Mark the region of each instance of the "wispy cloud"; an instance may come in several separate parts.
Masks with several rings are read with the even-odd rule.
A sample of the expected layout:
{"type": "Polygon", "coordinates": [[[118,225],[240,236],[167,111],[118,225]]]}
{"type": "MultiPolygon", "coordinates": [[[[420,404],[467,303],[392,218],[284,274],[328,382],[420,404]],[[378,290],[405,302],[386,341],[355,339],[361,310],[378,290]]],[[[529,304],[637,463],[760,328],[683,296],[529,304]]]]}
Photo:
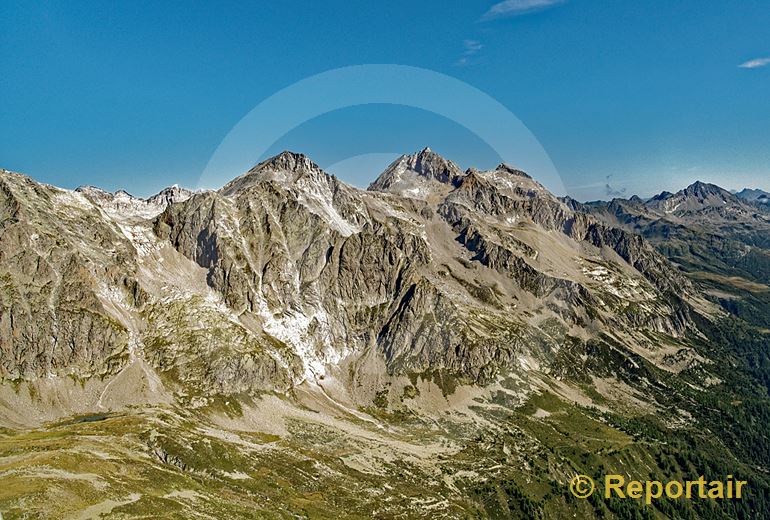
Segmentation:
{"type": "Polygon", "coordinates": [[[463,40],[463,52],[455,64],[460,66],[468,64],[470,57],[476,54],[483,48],[483,44],[479,41],[470,39],[463,40]]]}
{"type": "Polygon", "coordinates": [[[481,17],[481,21],[486,21],[506,17],[516,16],[526,14],[533,11],[540,10],[566,2],[566,0],[505,0],[491,6],[487,12],[481,17]]]}
{"type": "Polygon", "coordinates": [[[740,64],[738,67],[743,68],[751,69],[758,68],[770,65],[770,57],[759,58],[750,60],[740,64]]]}

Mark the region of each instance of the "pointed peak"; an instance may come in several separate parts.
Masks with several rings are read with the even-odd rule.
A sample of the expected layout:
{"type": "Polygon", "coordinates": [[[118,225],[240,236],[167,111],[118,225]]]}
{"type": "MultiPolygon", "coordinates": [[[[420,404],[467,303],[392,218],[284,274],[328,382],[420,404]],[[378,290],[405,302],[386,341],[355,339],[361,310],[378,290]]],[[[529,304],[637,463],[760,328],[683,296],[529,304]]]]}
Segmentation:
{"type": "Polygon", "coordinates": [[[504,163],[500,163],[495,169],[495,171],[502,172],[517,176],[523,177],[528,179],[532,179],[532,177],[523,171],[515,168],[511,166],[504,163]]]}
{"type": "Polygon", "coordinates": [[[250,172],[270,170],[281,170],[290,172],[294,172],[314,170],[320,170],[320,167],[312,161],[307,155],[286,150],[275,156],[263,161],[250,170],[250,172]]]}
{"type": "Polygon", "coordinates": [[[459,167],[453,162],[443,157],[426,146],[425,148],[413,154],[402,155],[395,161],[369,186],[369,190],[394,193],[415,198],[423,198],[439,184],[451,186],[456,185],[457,179],[463,175],[459,167]],[[430,188],[433,182],[434,187],[430,188]]]}
{"type": "Polygon", "coordinates": [[[227,183],[220,191],[223,195],[231,195],[261,182],[274,181],[285,186],[293,185],[299,179],[306,175],[317,177],[328,177],[326,173],[306,155],[289,151],[284,151],[277,155],[259,163],[244,174],[227,183]]]}
{"type": "Polygon", "coordinates": [[[654,196],[649,200],[654,201],[660,201],[665,200],[672,197],[674,194],[668,191],[665,191],[665,190],[660,193],[654,196]]]}
{"type": "Polygon", "coordinates": [[[718,188],[718,186],[698,180],[697,180],[691,184],[686,188],[684,189],[689,190],[696,190],[703,189],[716,188],[720,189],[722,188],[718,188]]]}
{"type": "Polygon", "coordinates": [[[123,189],[119,189],[113,193],[114,198],[131,199],[138,199],[130,193],[123,189]]]}
{"type": "Polygon", "coordinates": [[[710,196],[716,196],[724,198],[731,198],[735,196],[718,186],[713,184],[703,182],[698,180],[690,185],[681,192],[684,196],[687,196],[701,198],[706,198],[710,196]]]}
{"type": "Polygon", "coordinates": [[[725,207],[733,208],[743,204],[739,198],[719,186],[701,181],[697,181],[676,193],[664,192],[648,200],[645,205],[649,208],[667,213],[675,213],[679,214],[699,211],[725,207]]]}
{"type": "Polygon", "coordinates": [[[424,177],[448,184],[457,176],[461,174],[460,168],[453,162],[445,158],[428,147],[424,147],[426,148],[415,154],[404,156],[410,169],[424,177]]]}
{"type": "Polygon", "coordinates": [[[167,205],[178,202],[182,202],[190,198],[195,193],[192,191],[181,187],[177,184],[165,188],[154,195],[145,199],[149,204],[163,205],[167,205]]]}

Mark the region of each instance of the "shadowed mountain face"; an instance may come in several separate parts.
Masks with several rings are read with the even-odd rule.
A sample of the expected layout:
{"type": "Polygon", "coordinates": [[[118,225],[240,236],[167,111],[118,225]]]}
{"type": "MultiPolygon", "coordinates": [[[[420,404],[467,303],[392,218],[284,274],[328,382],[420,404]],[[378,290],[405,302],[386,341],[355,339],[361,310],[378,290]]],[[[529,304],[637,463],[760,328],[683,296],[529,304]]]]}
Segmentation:
{"type": "MultiPolygon", "coordinates": [[[[767,398],[717,386],[726,379],[725,367],[761,386],[762,374],[733,367],[743,362],[722,336],[728,304],[702,283],[762,266],[769,219],[761,208],[715,186],[697,183],[675,194],[591,204],[560,200],[527,174],[504,165],[488,171],[463,170],[427,148],[395,160],[367,190],[358,190],[325,173],[305,155],[286,152],[263,162],[216,191],[193,192],[174,186],[147,200],[87,187],[68,192],[4,170],[0,175],[0,351],[0,419],[18,432],[72,415],[119,412],[121,418],[92,428],[109,437],[127,426],[135,433],[121,441],[136,484],[115,490],[114,501],[133,512],[206,498],[205,514],[238,516],[276,503],[287,516],[311,507],[273,486],[269,499],[254,479],[287,479],[296,488],[319,494],[320,509],[369,516],[427,515],[434,503],[443,503],[449,517],[558,517],[573,507],[562,489],[565,476],[579,468],[595,471],[594,449],[610,449],[609,466],[635,460],[659,469],[664,464],[642,433],[670,440],[678,433],[728,427],[702,412],[703,399],[756,399],[762,411],[767,398]],[[148,500],[147,461],[170,472],[190,493],[148,500]],[[396,475],[407,469],[425,502],[415,503],[396,475]],[[325,470],[314,476],[293,472],[301,459],[325,470]],[[373,489],[388,489],[388,505],[376,510],[373,489]],[[353,496],[339,495],[348,481],[362,486],[353,496]],[[241,506],[221,500],[232,493],[249,499],[241,506]],[[572,437],[573,455],[553,450],[572,437]],[[338,498],[323,494],[335,474],[338,498]],[[335,456],[317,450],[331,442],[335,456]]],[[[726,451],[750,473],[749,447],[732,439],[726,451]]],[[[580,507],[587,518],[615,511],[596,504],[580,507]]],[[[54,427],[82,433],[80,423],[59,423],[54,427]]],[[[745,282],[764,284],[761,272],[745,282]]]]}

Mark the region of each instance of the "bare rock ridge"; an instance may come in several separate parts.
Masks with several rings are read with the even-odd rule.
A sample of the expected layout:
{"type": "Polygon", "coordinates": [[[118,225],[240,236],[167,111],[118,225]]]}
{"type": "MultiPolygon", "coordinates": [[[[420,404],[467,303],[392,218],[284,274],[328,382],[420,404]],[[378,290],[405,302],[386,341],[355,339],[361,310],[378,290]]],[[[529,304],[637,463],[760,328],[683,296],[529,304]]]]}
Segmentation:
{"type": "Polygon", "coordinates": [[[116,373],[139,361],[169,384],[190,387],[205,393],[232,393],[263,389],[283,391],[305,380],[314,381],[331,375],[348,383],[356,376],[356,361],[372,354],[382,359],[388,375],[442,372],[468,382],[486,384],[505,371],[547,370],[568,346],[601,334],[658,364],[684,366],[695,359],[684,352],[674,361],[651,354],[666,340],[675,345],[687,331],[696,330],[691,316],[700,301],[680,272],[640,236],[601,222],[576,205],[557,198],[529,176],[504,164],[491,171],[464,171],[429,149],[399,158],[364,192],[327,174],[304,155],[285,152],[259,164],[218,191],[193,193],[174,186],[146,200],[89,187],[68,192],[3,170],[0,180],[0,368],[3,379],[69,375],[80,377],[116,373]]]}
{"type": "Polygon", "coordinates": [[[22,175],[3,171],[0,175],[0,312],[0,376],[7,379],[52,375],[65,371],[75,372],[85,377],[113,372],[124,364],[128,345],[128,329],[108,312],[99,294],[109,286],[121,291],[136,303],[139,293],[133,276],[135,269],[134,252],[130,243],[119,235],[80,194],[41,185],[22,175]]]}
{"type": "Polygon", "coordinates": [[[82,194],[92,202],[104,210],[118,217],[127,217],[132,216],[142,218],[148,218],[158,215],[167,205],[177,202],[182,202],[191,196],[193,192],[177,185],[173,185],[162,190],[158,193],[145,199],[134,196],[124,190],[119,190],[113,193],[107,192],[99,188],[91,186],[83,186],[76,188],[75,192],[82,194]]]}
{"type": "Polygon", "coordinates": [[[434,152],[427,147],[417,153],[410,155],[403,155],[391,164],[369,187],[370,191],[388,192],[403,196],[410,196],[414,198],[424,198],[434,185],[439,184],[454,186],[463,174],[457,165],[434,152]]]}
{"type": "Polygon", "coordinates": [[[226,184],[220,191],[223,195],[232,195],[262,181],[271,180],[287,185],[292,184],[304,176],[317,177],[323,175],[321,168],[304,155],[286,151],[276,156],[261,162],[244,174],[226,184]]]}
{"type": "Polygon", "coordinates": [[[165,188],[155,195],[145,200],[150,204],[155,205],[162,205],[164,206],[186,200],[193,194],[193,191],[182,188],[175,184],[169,187],[165,188]]]}

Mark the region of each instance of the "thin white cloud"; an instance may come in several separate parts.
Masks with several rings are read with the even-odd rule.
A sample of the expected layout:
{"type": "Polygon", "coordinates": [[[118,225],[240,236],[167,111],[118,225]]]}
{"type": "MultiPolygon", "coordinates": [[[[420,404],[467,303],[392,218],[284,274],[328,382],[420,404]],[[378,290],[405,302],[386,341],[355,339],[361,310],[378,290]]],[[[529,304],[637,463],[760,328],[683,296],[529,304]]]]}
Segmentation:
{"type": "Polygon", "coordinates": [[[759,58],[747,61],[739,65],[738,67],[743,68],[751,69],[758,68],[770,65],[770,57],[762,57],[764,58],[759,58]]]}
{"type": "Polygon", "coordinates": [[[463,43],[463,46],[466,54],[474,54],[483,48],[483,44],[476,40],[465,39],[463,43]]]}
{"type": "Polygon", "coordinates": [[[522,15],[537,10],[548,8],[565,2],[567,0],[505,0],[491,6],[489,10],[481,17],[481,21],[486,21],[506,17],[522,15]]]}
{"type": "Polygon", "coordinates": [[[483,44],[479,41],[470,39],[463,40],[463,52],[455,64],[460,66],[468,64],[470,57],[476,54],[483,48],[483,44]]]}

